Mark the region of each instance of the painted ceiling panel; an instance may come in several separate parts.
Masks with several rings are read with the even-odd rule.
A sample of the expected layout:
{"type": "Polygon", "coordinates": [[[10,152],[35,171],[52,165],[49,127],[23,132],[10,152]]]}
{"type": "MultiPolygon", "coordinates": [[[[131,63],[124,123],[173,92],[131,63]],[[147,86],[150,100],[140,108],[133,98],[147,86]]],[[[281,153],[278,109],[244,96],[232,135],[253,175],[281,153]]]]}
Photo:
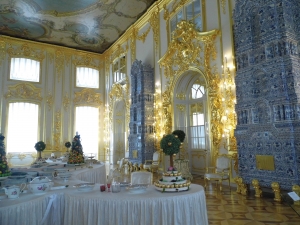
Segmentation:
{"type": "Polygon", "coordinates": [[[110,47],[126,30],[131,25],[157,0],[63,0],[0,0],[0,34],[20,38],[79,49],[98,53],[102,53],[110,47]]]}

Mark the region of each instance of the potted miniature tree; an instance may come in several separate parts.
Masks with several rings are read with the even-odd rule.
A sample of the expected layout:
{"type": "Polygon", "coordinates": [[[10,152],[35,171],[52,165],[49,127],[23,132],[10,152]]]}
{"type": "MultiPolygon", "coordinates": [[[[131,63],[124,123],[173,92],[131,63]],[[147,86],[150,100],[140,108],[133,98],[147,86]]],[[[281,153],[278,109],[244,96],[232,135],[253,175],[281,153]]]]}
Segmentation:
{"type": "Polygon", "coordinates": [[[38,156],[37,158],[39,161],[42,157],[41,156],[41,152],[46,148],[46,144],[42,141],[40,141],[36,143],[34,147],[37,151],[38,152],[38,156]]]}
{"type": "Polygon", "coordinates": [[[180,142],[179,138],[172,134],[167,134],[169,135],[166,135],[161,139],[160,146],[163,151],[165,154],[170,156],[170,167],[173,167],[173,155],[178,153],[180,149],[181,142],[180,142]]]}

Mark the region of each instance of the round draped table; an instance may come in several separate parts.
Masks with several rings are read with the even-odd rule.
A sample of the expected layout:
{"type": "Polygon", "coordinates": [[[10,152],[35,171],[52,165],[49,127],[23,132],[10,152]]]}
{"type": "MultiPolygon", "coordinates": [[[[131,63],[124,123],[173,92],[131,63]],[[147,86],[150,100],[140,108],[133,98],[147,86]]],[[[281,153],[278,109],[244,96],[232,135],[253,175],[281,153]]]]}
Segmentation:
{"type": "MultiPolygon", "coordinates": [[[[91,192],[81,192],[71,186],[81,181],[78,180],[79,171],[76,171],[75,178],[68,181],[69,187],[57,190],[52,190],[45,194],[40,196],[29,194],[21,194],[19,199],[14,200],[4,199],[0,200],[0,224],[27,225],[59,224],[74,225],[208,225],[205,194],[203,186],[192,184],[189,191],[164,193],[156,190],[154,186],[149,186],[145,192],[130,192],[123,188],[120,193],[104,192],[100,192],[100,184],[96,184],[94,188],[91,192]]],[[[59,182],[55,186],[64,184],[64,182],[59,182]]],[[[86,169],[81,172],[87,172],[86,169]]]]}

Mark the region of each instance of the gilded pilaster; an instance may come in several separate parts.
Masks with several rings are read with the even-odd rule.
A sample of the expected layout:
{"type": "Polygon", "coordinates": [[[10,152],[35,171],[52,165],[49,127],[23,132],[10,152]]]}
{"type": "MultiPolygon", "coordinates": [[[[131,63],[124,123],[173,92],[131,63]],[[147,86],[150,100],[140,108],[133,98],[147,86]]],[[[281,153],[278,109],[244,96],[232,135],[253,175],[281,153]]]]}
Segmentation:
{"type": "Polygon", "coordinates": [[[56,50],[55,55],[55,62],[56,70],[57,82],[60,82],[61,76],[62,76],[65,64],[65,57],[63,51],[59,50],[56,50]]]}

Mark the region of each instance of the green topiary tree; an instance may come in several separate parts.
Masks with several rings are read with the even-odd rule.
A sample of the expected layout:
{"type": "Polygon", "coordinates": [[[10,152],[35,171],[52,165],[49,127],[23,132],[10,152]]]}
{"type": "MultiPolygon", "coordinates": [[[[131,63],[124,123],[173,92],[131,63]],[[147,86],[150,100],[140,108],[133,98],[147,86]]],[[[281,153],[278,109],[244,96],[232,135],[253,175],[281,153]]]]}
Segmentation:
{"type": "Polygon", "coordinates": [[[174,135],[177,135],[179,140],[181,141],[179,142],[184,142],[185,137],[186,135],[184,131],[180,130],[175,130],[171,133],[174,135]]]}
{"type": "Polygon", "coordinates": [[[170,156],[170,166],[173,167],[173,154],[177,154],[179,152],[181,143],[179,139],[172,134],[167,134],[169,135],[166,135],[161,139],[160,146],[163,151],[165,154],[170,156]]]}
{"type": "Polygon", "coordinates": [[[7,161],[5,148],[4,141],[5,137],[0,133],[0,177],[6,177],[10,175],[10,172],[7,161]]]}

